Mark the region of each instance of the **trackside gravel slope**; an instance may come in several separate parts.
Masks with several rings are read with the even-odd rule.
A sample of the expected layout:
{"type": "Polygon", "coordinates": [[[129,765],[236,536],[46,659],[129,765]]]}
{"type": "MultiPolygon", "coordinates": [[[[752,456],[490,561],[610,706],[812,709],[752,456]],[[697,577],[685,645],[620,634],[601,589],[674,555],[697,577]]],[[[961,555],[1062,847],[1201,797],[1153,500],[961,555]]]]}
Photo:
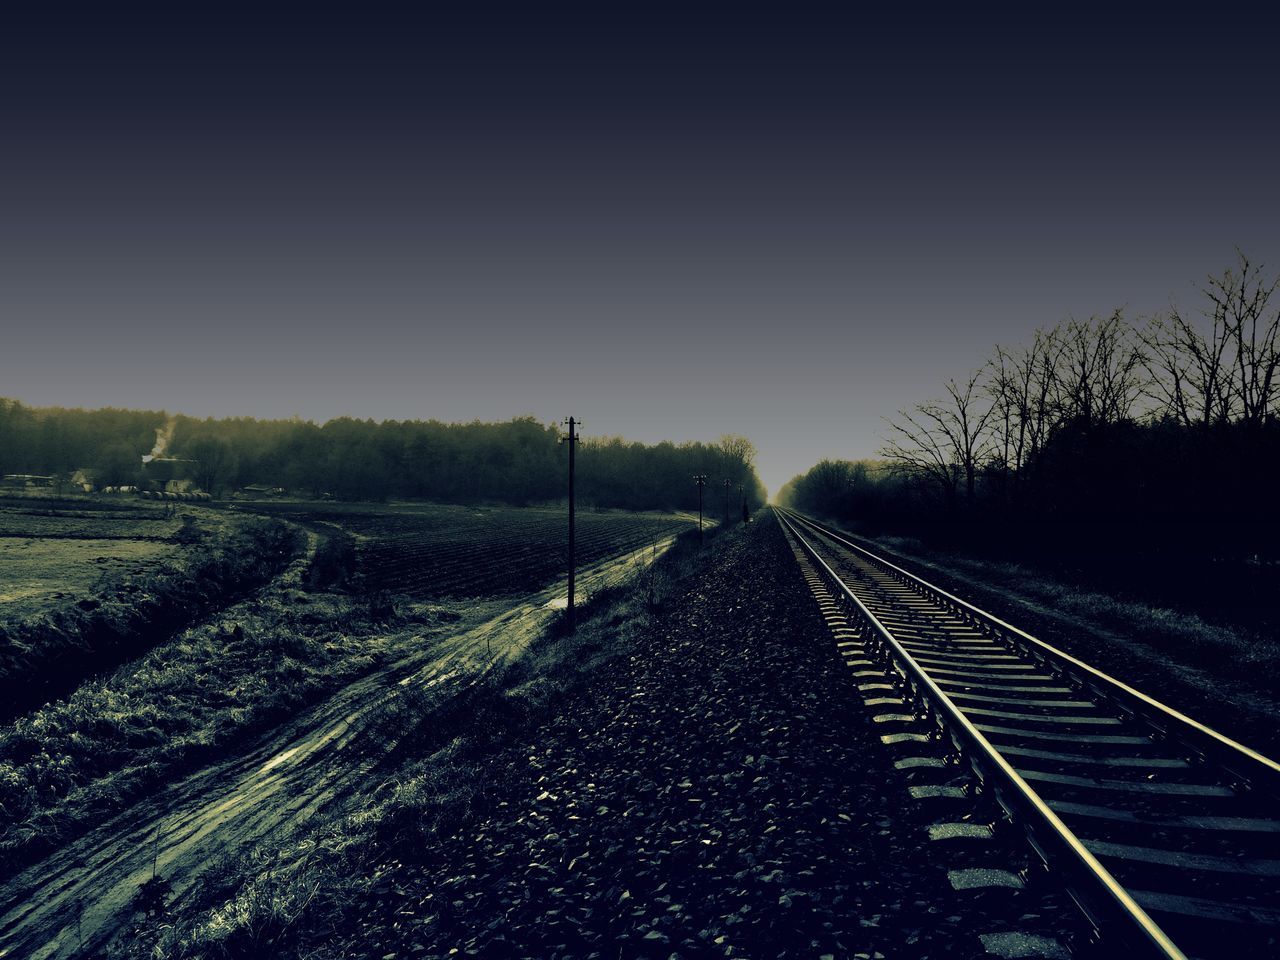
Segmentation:
{"type": "MultiPolygon", "coordinates": [[[[259,875],[228,887],[233,893],[153,956],[249,956],[265,949],[280,957],[875,957],[982,956],[975,929],[928,847],[921,820],[844,667],[774,518],[723,536],[674,601],[627,636],[627,645],[528,723],[475,757],[468,769],[436,778],[442,802],[410,823],[380,812],[381,826],[336,870],[269,903],[270,855],[258,864],[259,875]],[[257,919],[230,938],[217,932],[248,909],[257,919]],[[466,797],[450,808],[447,790],[466,797]]],[[[603,633],[589,625],[578,635],[593,645],[603,633]]],[[[340,842],[333,834],[314,838],[312,850],[340,842]]]]}

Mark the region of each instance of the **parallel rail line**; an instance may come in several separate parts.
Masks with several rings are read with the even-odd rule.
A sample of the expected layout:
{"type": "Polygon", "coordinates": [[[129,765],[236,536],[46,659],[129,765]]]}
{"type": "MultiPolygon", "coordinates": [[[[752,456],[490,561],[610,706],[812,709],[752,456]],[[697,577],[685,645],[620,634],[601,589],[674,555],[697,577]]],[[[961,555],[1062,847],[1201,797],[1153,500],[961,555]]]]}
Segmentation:
{"type": "Polygon", "coordinates": [[[776,510],[786,534],[844,604],[856,627],[856,639],[844,638],[845,656],[870,657],[890,676],[908,713],[881,715],[881,721],[926,719],[935,738],[948,742],[1082,908],[1104,946],[1146,957],[1280,956],[1280,765],[1097,669],[912,574],[838,532],[791,511],[776,510]]]}

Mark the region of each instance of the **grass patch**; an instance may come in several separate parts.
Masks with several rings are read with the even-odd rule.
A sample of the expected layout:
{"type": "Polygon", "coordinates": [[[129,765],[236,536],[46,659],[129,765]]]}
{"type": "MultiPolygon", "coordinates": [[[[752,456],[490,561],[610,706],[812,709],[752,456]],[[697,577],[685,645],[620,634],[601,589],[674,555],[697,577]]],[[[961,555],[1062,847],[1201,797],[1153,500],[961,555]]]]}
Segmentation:
{"type": "Polygon", "coordinates": [[[155,569],[175,556],[177,548],[172,544],[154,540],[7,537],[0,535],[0,618],[10,623],[36,616],[72,596],[83,597],[100,593],[105,581],[113,577],[155,569]]]}
{"type": "MultiPolygon", "coordinates": [[[[142,570],[93,594],[70,600],[38,615],[0,626],[0,719],[10,718],[74,689],[83,678],[115,666],[143,652],[204,615],[267,581],[282,569],[298,548],[297,533],[282,523],[247,517],[209,537],[192,526],[184,536],[191,544],[176,560],[155,570],[142,570]]],[[[82,544],[74,542],[67,544],[73,554],[82,544]]]]}

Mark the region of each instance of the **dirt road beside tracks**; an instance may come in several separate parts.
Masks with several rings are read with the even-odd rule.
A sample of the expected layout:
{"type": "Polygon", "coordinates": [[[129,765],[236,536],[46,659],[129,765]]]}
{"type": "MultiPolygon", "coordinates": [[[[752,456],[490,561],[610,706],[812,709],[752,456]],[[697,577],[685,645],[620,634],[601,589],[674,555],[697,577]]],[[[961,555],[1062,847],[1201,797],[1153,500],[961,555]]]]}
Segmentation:
{"type": "MultiPolygon", "coordinates": [[[[394,690],[406,685],[463,689],[516,658],[553,616],[561,589],[551,588],[531,595],[490,620],[458,634],[430,640],[391,663],[349,685],[330,698],[265,735],[237,755],[180,779],[146,802],[115,817],[0,885],[0,957],[37,960],[96,955],[130,927],[136,915],[132,905],[141,885],[155,874],[167,880],[175,904],[197,883],[215,860],[287,836],[316,812],[347,796],[374,787],[365,775],[392,745],[377,727],[378,708],[394,690]]],[[[654,554],[653,547],[602,562],[579,576],[584,593],[625,576],[654,554]]]]}

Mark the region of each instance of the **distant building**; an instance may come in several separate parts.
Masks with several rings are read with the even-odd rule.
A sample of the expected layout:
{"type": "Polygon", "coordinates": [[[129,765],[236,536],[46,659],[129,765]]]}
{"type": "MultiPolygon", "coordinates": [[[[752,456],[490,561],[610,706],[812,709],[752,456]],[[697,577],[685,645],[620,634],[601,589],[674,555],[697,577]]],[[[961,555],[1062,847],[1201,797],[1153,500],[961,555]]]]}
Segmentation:
{"type": "Polygon", "coordinates": [[[267,484],[248,484],[239,489],[240,495],[246,498],[254,499],[268,497],[276,497],[283,496],[286,492],[284,488],[267,484]]]}
{"type": "Polygon", "coordinates": [[[46,488],[55,486],[55,478],[51,476],[20,474],[8,474],[0,478],[0,487],[11,489],[46,488]]]}
{"type": "Polygon", "coordinates": [[[189,486],[194,482],[198,461],[189,459],[143,456],[142,461],[142,480],[144,488],[163,491],[171,489],[174,484],[189,486]]]}

